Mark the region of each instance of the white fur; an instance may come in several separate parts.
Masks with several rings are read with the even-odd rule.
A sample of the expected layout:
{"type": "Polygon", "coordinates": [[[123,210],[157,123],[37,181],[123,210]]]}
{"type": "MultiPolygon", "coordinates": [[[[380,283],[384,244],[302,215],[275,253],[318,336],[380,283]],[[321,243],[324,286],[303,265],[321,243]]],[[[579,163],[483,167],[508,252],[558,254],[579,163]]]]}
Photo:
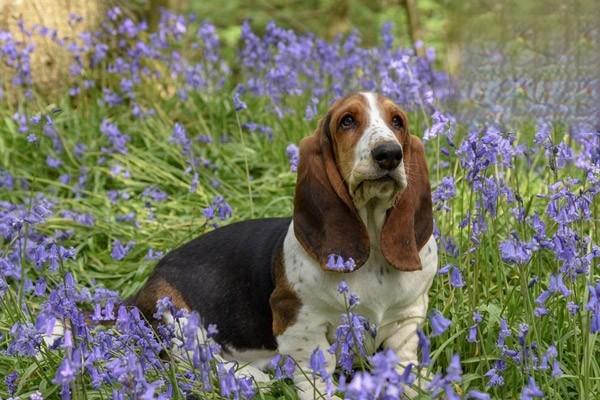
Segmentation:
{"type": "MultiPolygon", "coordinates": [[[[394,350],[402,363],[417,363],[417,341],[416,330],[425,320],[428,304],[428,292],[437,269],[437,246],[433,235],[419,253],[423,267],[421,271],[407,272],[397,270],[384,259],[378,246],[372,248],[369,259],[359,270],[349,273],[325,272],[313,258],[309,256],[294,235],[292,222],[284,242],[284,258],[287,279],[298,294],[302,302],[296,322],[277,338],[279,351],[292,356],[302,365],[307,366],[313,348],[319,347],[324,350],[328,348],[332,340],[331,336],[345,308],[343,297],[336,292],[337,286],[341,280],[346,280],[351,291],[361,297],[356,312],[368,318],[370,322],[377,326],[377,336],[369,351],[374,352],[381,344],[394,350]]],[[[311,386],[298,374],[298,384],[300,389],[311,386]]],[[[329,366],[332,371],[336,364],[333,357],[329,356],[329,366]]]]}

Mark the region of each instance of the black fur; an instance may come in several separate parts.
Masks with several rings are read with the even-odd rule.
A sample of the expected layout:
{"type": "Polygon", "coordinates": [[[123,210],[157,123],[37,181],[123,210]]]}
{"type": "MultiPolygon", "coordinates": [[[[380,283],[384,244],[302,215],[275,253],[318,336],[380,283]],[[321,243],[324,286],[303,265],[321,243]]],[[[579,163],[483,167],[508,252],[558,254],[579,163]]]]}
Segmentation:
{"type": "Polygon", "coordinates": [[[240,222],[216,229],[199,237],[168,253],[157,265],[149,281],[162,278],[180,292],[187,304],[200,315],[205,324],[216,324],[219,332],[215,339],[224,347],[232,346],[236,349],[276,349],[276,343],[272,329],[272,316],[269,304],[269,298],[274,289],[272,270],[275,255],[282,250],[283,241],[292,218],[269,218],[240,222]]]}

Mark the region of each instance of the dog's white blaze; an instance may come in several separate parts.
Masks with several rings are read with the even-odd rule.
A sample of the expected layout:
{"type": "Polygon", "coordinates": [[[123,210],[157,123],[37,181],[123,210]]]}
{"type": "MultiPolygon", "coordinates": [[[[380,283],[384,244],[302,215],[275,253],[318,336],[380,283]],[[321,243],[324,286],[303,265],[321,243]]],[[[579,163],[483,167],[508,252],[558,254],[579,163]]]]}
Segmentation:
{"type": "Polygon", "coordinates": [[[381,111],[377,104],[377,99],[375,94],[371,92],[361,92],[361,95],[367,100],[368,106],[368,123],[363,134],[356,147],[356,154],[362,154],[366,148],[368,154],[370,154],[371,150],[380,144],[393,142],[394,143],[400,144],[392,131],[388,126],[381,115],[381,111]]]}

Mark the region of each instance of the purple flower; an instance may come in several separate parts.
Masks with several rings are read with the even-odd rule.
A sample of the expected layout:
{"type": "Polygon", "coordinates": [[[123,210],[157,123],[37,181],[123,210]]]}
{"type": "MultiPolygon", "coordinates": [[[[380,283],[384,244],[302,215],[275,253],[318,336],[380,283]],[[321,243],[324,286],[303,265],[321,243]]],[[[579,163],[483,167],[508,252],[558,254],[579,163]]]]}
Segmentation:
{"type": "Polygon", "coordinates": [[[467,393],[466,399],[483,400],[489,400],[492,398],[486,393],[475,390],[472,390],[467,393]]]}
{"type": "Polygon", "coordinates": [[[5,386],[6,384],[8,395],[12,396],[16,393],[17,385],[16,383],[19,377],[18,373],[15,371],[13,371],[6,376],[4,380],[5,386]]]}
{"type": "Polygon", "coordinates": [[[241,128],[250,132],[259,132],[266,136],[269,140],[273,140],[273,131],[271,127],[252,122],[247,122],[243,124],[242,123],[241,128]]]}
{"type": "Polygon", "coordinates": [[[506,367],[506,363],[502,360],[498,360],[492,368],[486,372],[484,376],[488,377],[488,386],[495,387],[504,385],[504,379],[502,374],[506,367]]]}
{"type": "Polygon", "coordinates": [[[41,392],[39,391],[35,391],[30,395],[29,400],[44,400],[41,392]]]}
{"type": "Polygon", "coordinates": [[[10,342],[7,350],[7,354],[12,355],[34,356],[38,353],[42,340],[41,336],[37,329],[36,329],[31,323],[16,323],[11,328],[10,333],[12,337],[12,341],[10,342]]]}
{"type": "Polygon", "coordinates": [[[131,138],[127,135],[121,133],[117,125],[111,122],[107,119],[103,119],[100,126],[100,130],[108,139],[111,144],[112,148],[106,151],[112,152],[116,152],[122,154],[127,154],[127,143],[131,138]]]}
{"type": "Polygon", "coordinates": [[[62,164],[62,161],[51,156],[47,156],[46,161],[47,165],[51,168],[55,169],[59,168],[62,164]]]}
{"type": "Polygon", "coordinates": [[[315,376],[319,376],[323,378],[329,376],[329,372],[327,370],[327,363],[323,351],[317,347],[311,354],[310,361],[309,365],[314,378],[315,376]]]}
{"type": "Polygon", "coordinates": [[[462,379],[462,370],[459,356],[455,354],[452,358],[446,372],[446,376],[442,376],[441,374],[436,374],[428,386],[428,389],[431,393],[433,397],[437,397],[440,393],[445,392],[445,398],[453,400],[461,400],[454,390],[453,383],[460,382],[462,379]]]}
{"type": "Polygon", "coordinates": [[[431,336],[434,337],[438,336],[445,332],[449,328],[452,323],[452,321],[444,317],[440,311],[434,309],[430,315],[430,321],[432,329],[432,333],[431,336]]]}
{"type": "Polygon", "coordinates": [[[351,257],[346,260],[344,260],[342,256],[337,255],[333,254],[329,254],[326,265],[329,270],[339,272],[349,272],[353,271],[356,266],[355,261],[351,257]]]}
{"type": "Polygon", "coordinates": [[[498,348],[502,348],[504,346],[506,338],[511,336],[511,331],[506,320],[507,319],[501,319],[500,323],[500,327],[498,335],[497,344],[496,344],[498,348]]]}
{"type": "Polygon", "coordinates": [[[591,319],[590,330],[592,334],[600,332],[600,282],[593,286],[589,286],[589,299],[586,308],[591,314],[591,319]]]}
{"type": "Polygon", "coordinates": [[[217,215],[220,220],[224,221],[232,216],[233,210],[229,204],[226,201],[223,196],[215,196],[211,204],[207,207],[203,209],[203,215],[209,220],[214,219],[217,215]]]}
{"type": "Polygon", "coordinates": [[[456,288],[460,288],[464,287],[465,284],[461,273],[459,269],[457,269],[459,268],[454,266],[451,270],[450,273],[450,282],[452,286],[456,288]]]}
{"type": "Polygon", "coordinates": [[[472,318],[474,322],[474,326],[473,324],[469,329],[468,334],[467,341],[471,343],[475,343],[477,340],[477,329],[479,325],[482,320],[482,317],[479,311],[475,311],[472,318]]]}
{"type": "Polygon", "coordinates": [[[432,192],[432,201],[436,208],[441,209],[449,210],[449,207],[444,204],[451,199],[456,195],[456,188],[454,179],[450,176],[445,176],[436,188],[432,192]]]}
{"type": "Polygon", "coordinates": [[[125,245],[123,245],[117,238],[113,241],[111,253],[113,259],[119,261],[125,258],[127,254],[128,254],[135,244],[135,242],[134,241],[130,241],[125,245]]]}
{"type": "Polygon", "coordinates": [[[338,293],[343,294],[349,293],[348,292],[349,288],[347,283],[345,280],[341,280],[337,287],[337,289],[338,293]]]}
{"type": "Polygon", "coordinates": [[[299,148],[294,144],[289,144],[286,149],[286,153],[288,157],[290,168],[292,172],[297,172],[297,169],[299,161],[299,148]]]}
{"type": "Polygon", "coordinates": [[[184,155],[189,156],[190,154],[192,142],[188,136],[185,127],[181,124],[177,122],[174,125],[172,134],[169,140],[169,143],[173,143],[181,147],[184,155]]]}
{"type": "Polygon", "coordinates": [[[63,360],[57,370],[54,379],[51,381],[56,384],[68,384],[74,380],[76,376],[76,372],[68,356],[63,359],[63,360]]]}
{"type": "Polygon", "coordinates": [[[520,398],[522,400],[531,400],[535,398],[542,398],[544,395],[543,391],[540,390],[535,381],[533,377],[530,376],[528,382],[528,383],[523,389],[521,393],[520,398]]]}
{"type": "Polygon", "coordinates": [[[366,351],[364,342],[365,334],[369,333],[374,336],[374,330],[363,316],[355,314],[349,311],[341,315],[341,321],[336,329],[334,342],[328,350],[331,354],[335,354],[339,364],[346,373],[351,372],[357,354],[361,357],[366,357],[366,351]]]}
{"type": "Polygon", "coordinates": [[[244,92],[244,87],[240,85],[237,86],[235,90],[233,96],[233,100],[234,108],[236,112],[239,112],[247,108],[246,102],[242,101],[241,96],[244,92]]]}
{"type": "Polygon", "coordinates": [[[149,248],[145,257],[145,259],[152,260],[156,260],[162,258],[164,254],[162,251],[158,251],[152,248],[149,248]]]}
{"type": "Polygon", "coordinates": [[[531,258],[532,254],[528,244],[521,241],[515,236],[515,238],[504,240],[506,241],[501,242],[499,246],[502,260],[507,263],[512,264],[516,264],[523,265],[528,263],[531,258]]]}
{"type": "Polygon", "coordinates": [[[286,379],[284,378],[292,379],[296,368],[296,363],[292,358],[288,356],[283,356],[278,354],[270,361],[270,365],[274,370],[274,375],[275,379],[286,379]]]}
{"type": "Polygon", "coordinates": [[[421,358],[420,365],[425,367],[431,365],[430,350],[430,339],[426,336],[421,328],[417,328],[418,341],[418,345],[421,350],[421,358]]]}
{"type": "Polygon", "coordinates": [[[456,120],[450,115],[446,115],[437,110],[432,115],[433,123],[430,128],[425,131],[423,138],[424,141],[429,141],[440,135],[444,135],[445,136],[452,141],[454,137],[456,128],[456,120]]]}
{"type": "Polygon", "coordinates": [[[148,197],[152,199],[153,201],[157,202],[161,202],[165,201],[168,197],[168,195],[164,192],[156,187],[157,186],[152,185],[145,188],[141,195],[144,197],[148,197]]]}

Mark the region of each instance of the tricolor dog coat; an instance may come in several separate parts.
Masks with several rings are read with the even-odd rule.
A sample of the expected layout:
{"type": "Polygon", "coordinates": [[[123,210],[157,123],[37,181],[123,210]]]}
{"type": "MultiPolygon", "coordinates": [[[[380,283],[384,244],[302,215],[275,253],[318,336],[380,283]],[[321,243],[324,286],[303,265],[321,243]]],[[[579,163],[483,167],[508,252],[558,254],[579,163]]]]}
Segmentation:
{"type": "MultiPolygon", "coordinates": [[[[345,307],[343,299],[335,290],[342,279],[361,300],[356,310],[378,327],[372,351],[380,347],[392,349],[403,363],[417,363],[417,329],[425,319],[428,305],[428,292],[437,269],[437,249],[433,234],[432,204],[428,172],[422,142],[409,133],[406,114],[388,98],[372,93],[355,93],[337,101],[320,121],[315,132],[301,141],[293,217],[289,218],[267,218],[236,223],[205,234],[169,253],[162,259],[141,291],[129,301],[151,319],[158,299],[169,296],[177,307],[198,311],[205,323],[216,324],[219,332],[215,338],[223,347],[225,357],[242,363],[268,360],[277,351],[291,356],[301,365],[307,367],[311,352],[316,348],[327,349],[345,307]],[[353,271],[336,271],[327,266],[331,254],[354,260],[353,271]]],[[[301,398],[313,398],[312,386],[299,372],[295,379],[301,398]]],[[[334,355],[325,352],[330,369],[335,367],[334,355]]]]}

